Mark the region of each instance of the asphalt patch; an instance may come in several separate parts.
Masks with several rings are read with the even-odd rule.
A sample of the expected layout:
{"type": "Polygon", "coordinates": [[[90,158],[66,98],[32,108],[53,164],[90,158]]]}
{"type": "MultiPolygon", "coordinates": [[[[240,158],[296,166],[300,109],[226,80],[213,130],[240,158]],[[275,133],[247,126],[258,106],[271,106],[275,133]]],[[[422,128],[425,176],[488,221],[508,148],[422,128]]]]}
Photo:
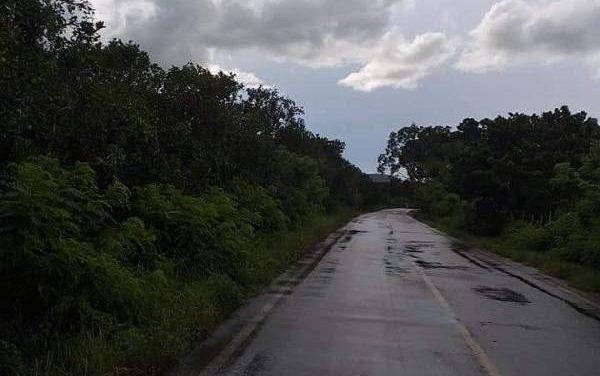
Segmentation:
{"type": "Polygon", "coordinates": [[[424,269],[436,269],[457,270],[467,270],[470,268],[466,266],[452,266],[446,265],[436,262],[429,262],[419,259],[415,261],[415,263],[424,269]]]}
{"type": "Polygon", "coordinates": [[[473,288],[477,293],[489,299],[498,301],[514,303],[521,305],[525,305],[531,303],[523,294],[519,293],[507,288],[494,288],[482,286],[478,286],[473,288]]]}
{"type": "Polygon", "coordinates": [[[352,240],[352,236],[350,235],[348,235],[344,237],[340,242],[341,243],[347,243],[352,240]]]}
{"type": "Polygon", "coordinates": [[[268,358],[261,354],[257,354],[243,372],[243,376],[253,376],[263,374],[266,369],[266,365],[268,358]]]}
{"type": "Polygon", "coordinates": [[[408,270],[398,265],[391,262],[387,259],[384,258],[385,274],[389,276],[396,276],[403,275],[409,272],[408,271],[408,270]]]}

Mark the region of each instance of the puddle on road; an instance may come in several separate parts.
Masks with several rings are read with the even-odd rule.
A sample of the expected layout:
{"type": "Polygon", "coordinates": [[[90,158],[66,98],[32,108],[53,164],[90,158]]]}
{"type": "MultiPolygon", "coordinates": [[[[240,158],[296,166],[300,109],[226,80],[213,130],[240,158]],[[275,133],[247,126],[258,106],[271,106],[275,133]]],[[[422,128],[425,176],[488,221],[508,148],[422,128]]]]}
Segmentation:
{"type": "Polygon", "coordinates": [[[245,368],[242,375],[245,376],[254,376],[263,374],[266,369],[266,365],[268,360],[267,356],[261,354],[257,354],[251,361],[249,365],[245,368]]]}
{"type": "Polygon", "coordinates": [[[423,253],[424,249],[427,249],[435,247],[435,243],[430,242],[418,241],[410,241],[412,242],[407,242],[405,246],[405,251],[408,253],[423,253]]]}
{"type": "Polygon", "coordinates": [[[368,231],[362,230],[354,230],[354,229],[349,231],[349,234],[353,235],[361,233],[368,233],[368,231]]]}
{"type": "Polygon", "coordinates": [[[384,258],[385,274],[391,276],[395,276],[404,275],[410,272],[407,269],[402,267],[397,264],[393,263],[388,260],[384,258]]]}
{"type": "Polygon", "coordinates": [[[403,275],[409,273],[408,269],[404,267],[401,267],[399,263],[403,260],[404,256],[401,250],[391,246],[387,246],[386,251],[387,255],[383,257],[383,259],[385,274],[391,276],[396,276],[403,275]]]}
{"type": "Polygon", "coordinates": [[[400,248],[399,250],[396,246],[392,245],[388,245],[387,247],[386,245],[386,252],[389,254],[401,259],[403,258],[404,254],[400,248]]]}
{"type": "Polygon", "coordinates": [[[489,299],[499,301],[515,303],[521,305],[525,305],[531,303],[523,294],[519,293],[507,288],[494,288],[483,286],[478,286],[473,288],[477,293],[489,299]]]}
{"type": "Polygon", "coordinates": [[[470,268],[466,266],[457,266],[445,265],[438,262],[430,262],[419,259],[418,258],[415,262],[415,263],[424,269],[436,269],[457,270],[467,270],[470,268]]]}
{"type": "Polygon", "coordinates": [[[351,241],[352,240],[352,236],[350,235],[345,236],[341,241],[340,239],[340,243],[347,243],[351,241]]]}
{"type": "Polygon", "coordinates": [[[318,269],[318,272],[311,281],[310,288],[320,290],[318,289],[323,289],[330,284],[333,277],[332,275],[336,272],[336,261],[330,261],[326,263],[332,266],[323,266],[318,269]]]}
{"type": "Polygon", "coordinates": [[[363,233],[368,233],[368,231],[360,230],[356,230],[352,229],[354,230],[349,230],[345,236],[339,241],[340,244],[344,244],[349,242],[353,239],[353,235],[355,235],[363,233]]]}

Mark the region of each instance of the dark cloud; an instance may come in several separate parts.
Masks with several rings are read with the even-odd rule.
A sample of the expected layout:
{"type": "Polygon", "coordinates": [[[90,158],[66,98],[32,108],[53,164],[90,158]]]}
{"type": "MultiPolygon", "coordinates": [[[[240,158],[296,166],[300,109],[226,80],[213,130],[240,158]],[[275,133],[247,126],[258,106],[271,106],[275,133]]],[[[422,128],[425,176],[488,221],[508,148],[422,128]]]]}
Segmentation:
{"type": "Polygon", "coordinates": [[[361,52],[365,44],[375,43],[387,31],[389,18],[394,7],[404,0],[315,0],[302,1],[290,0],[128,0],[94,0],[102,10],[101,14],[109,17],[108,23],[116,36],[136,40],[163,62],[172,63],[192,59],[204,60],[208,58],[210,49],[229,51],[254,48],[267,52],[272,58],[293,61],[312,66],[331,66],[350,61],[360,61],[361,52]]]}

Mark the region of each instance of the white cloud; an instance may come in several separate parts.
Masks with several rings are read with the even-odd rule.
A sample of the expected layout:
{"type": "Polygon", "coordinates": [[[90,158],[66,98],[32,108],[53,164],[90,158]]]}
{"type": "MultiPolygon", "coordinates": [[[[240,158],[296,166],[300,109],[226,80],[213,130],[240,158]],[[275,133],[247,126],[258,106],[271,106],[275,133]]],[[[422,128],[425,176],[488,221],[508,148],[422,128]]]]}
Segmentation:
{"type": "Polygon", "coordinates": [[[600,18],[600,0],[540,0],[534,1],[514,0],[504,0],[494,4],[471,34],[472,40],[456,64],[457,68],[464,71],[479,72],[504,69],[517,62],[525,60],[532,60],[544,63],[549,63],[569,57],[581,58],[589,64],[599,68],[597,56],[600,52],[600,33],[597,29],[597,23],[600,18]]]}
{"type": "Polygon", "coordinates": [[[151,18],[156,14],[156,8],[152,0],[91,0],[95,10],[95,16],[100,20],[106,21],[109,27],[108,36],[113,37],[124,36],[126,32],[126,26],[131,23],[142,22],[151,18]]]}
{"type": "Polygon", "coordinates": [[[385,35],[373,57],[363,68],[341,80],[340,84],[351,87],[357,90],[368,91],[383,87],[392,87],[408,89],[416,88],[422,79],[443,66],[455,55],[459,42],[455,39],[449,38],[445,34],[430,32],[419,35],[412,41],[407,41],[398,33],[392,31],[385,35]]]}
{"type": "Polygon", "coordinates": [[[216,64],[208,64],[207,69],[213,74],[217,74],[220,72],[227,74],[231,73],[235,75],[238,82],[239,82],[250,88],[256,88],[260,86],[269,87],[263,80],[258,77],[255,73],[242,71],[236,68],[232,69],[223,69],[220,65],[216,64]]]}
{"type": "Polygon", "coordinates": [[[600,52],[597,52],[586,59],[587,64],[593,69],[593,77],[596,79],[600,79],[600,52]]]}

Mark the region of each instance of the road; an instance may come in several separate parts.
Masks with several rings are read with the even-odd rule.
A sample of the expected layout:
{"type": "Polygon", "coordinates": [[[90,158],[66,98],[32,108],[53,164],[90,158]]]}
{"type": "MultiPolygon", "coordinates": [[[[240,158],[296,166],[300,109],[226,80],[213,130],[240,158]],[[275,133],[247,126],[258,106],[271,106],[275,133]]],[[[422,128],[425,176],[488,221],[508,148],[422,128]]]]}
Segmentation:
{"type": "Polygon", "coordinates": [[[241,320],[244,325],[229,324],[229,331],[235,334],[202,369],[190,372],[202,349],[192,354],[187,367],[179,374],[222,375],[346,375],[367,376],[390,375],[578,375],[600,375],[600,322],[596,302],[531,269],[484,252],[462,249],[451,239],[408,216],[404,209],[379,211],[358,217],[347,226],[326,253],[321,254],[301,278],[280,278],[264,296],[255,302],[252,317],[241,320]]]}

